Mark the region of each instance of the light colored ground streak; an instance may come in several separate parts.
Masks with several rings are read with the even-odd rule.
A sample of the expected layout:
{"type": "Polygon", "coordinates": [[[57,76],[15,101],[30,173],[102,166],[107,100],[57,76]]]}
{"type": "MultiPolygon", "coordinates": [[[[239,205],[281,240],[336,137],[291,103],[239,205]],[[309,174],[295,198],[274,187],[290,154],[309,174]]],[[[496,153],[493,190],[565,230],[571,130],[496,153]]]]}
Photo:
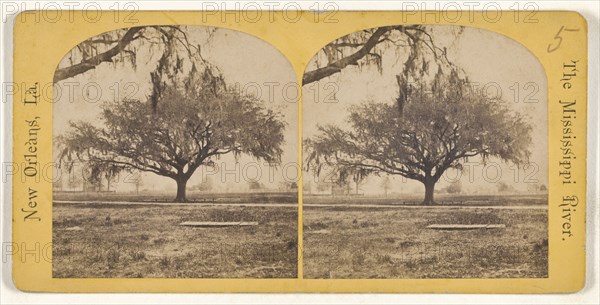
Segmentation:
{"type": "Polygon", "coordinates": [[[182,226],[201,227],[216,227],[237,226],[257,226],[259,222],[193,222],[189,221],[187,222],[183,222],[178,225],[182,226]]]}
{"type": "Polygon", "coordinates": [[[449,224],[434,224],[427,226],[428,229],[445,230],[462,230],[483,229],[490,229],[503,228],[507,227],[503,224],[449,224]]]}
{"type": "MultiPolygon", "coordinates": [[[[545,205],[517,206],[472,206],[450,205],[436,205],[432,206],[414,205],[409,205],[371,204],[308,204],[304,203],[302,207],[330,207],[373,208],[387,208],[410,209],[436,209],[440,208],[445,209],[486,209],[509,210],[546,210],[549,208],[545,205]]],[[[292,207],[297,208],[299,204],[289,204],[291,203],[281,204],[253,203],[185,203],[161,202],[137,202],[115,201],[67,201],[55,200],[54,203],[65,204],[91,204],[124,205],[153,205],[176,206],[197,206],[208,207],[215,206],[226,207],[230,206],[237,207],[292,207]]]]}

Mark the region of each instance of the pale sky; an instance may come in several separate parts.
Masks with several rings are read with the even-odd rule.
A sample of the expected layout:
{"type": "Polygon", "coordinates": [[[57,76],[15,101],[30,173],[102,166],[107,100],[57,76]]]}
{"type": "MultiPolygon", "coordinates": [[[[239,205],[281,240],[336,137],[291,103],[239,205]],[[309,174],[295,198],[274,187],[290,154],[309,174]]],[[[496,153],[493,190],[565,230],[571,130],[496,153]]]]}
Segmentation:
{"type": "MultiPolygon", "coordinates": [[[[538,165],[537,170],[533,167],[516,171],[515,167],[493,158],[488,166],[474,164],[472,172],[465,171],[459,175],[454,169],[447,172],[446,180],[452,182],[459,176],[464,191],[485,193],[496,191],[499,180],[511,185],[518,191],[527,191],[528,185],[522,181],[526,181],[547,185],[548,176],[547,107],[547,82],[544,69],[534,55],[516,41],[490,31],[467,27],[457,40],[453,34],[457,32],[457,28],[452,26],[433,26],[433,38],[438,46],[448,48],[448,59],[464,69],[471,81],[487,86],[489,95],[494,95],[496,88],[500,89],[504,102],[512,109],[528,117],[533,129],[530,161],[538,165]],[[514,99],[517,86],[519,99],[514,99]],[[530,96],[529,103],[523,101],[530,96]],[[497,178],[498,170],[502,174],[497,178]]],[[[383,54],[383,69],[381,73],[374,67],[350,67],[335,75],[303,88],[303,138],[315,135],[317,124],[344,124],[349,106],[362,103],[366,101],[391,102],[397,95],[397,85],[395,75],[401,71],[407,55],[391,50],[383,54]],[[334,103],[323,103],[327,96],[334,103]]],[[[392,188],[389,192],[410,193],[423,193],[422,183],[395,176],[392,180],[392,188]]],[[[361,194],[382,194],[381,178],[370,177],[360,189],[361,194]]],[[[449,185],[443,177],[436,186],[437,190],[449,185]]],[[[481,162],[481,158],[471,158],[469,162],[481,162]]],[[[311,175],[305,174],[307,178],[313,179],[311,175]]]]}
{"type": "MultiPolygon", "coordinates": [[[[188,35],[191,42],[200,45],[203,58],[219,68],[230,86],[238,85],[240,90],[257,95],[266,102],[268,107],[282,111],[286,123],[284,153],[282,157],[283,165],[277,168],[271,168],[248,157],[241,157],[236,170],[235,159],[231,156],[225,156],[215,162],[226,165],[227,173],[200,167],[188,183],[188,189],[201,181],[205,177],[210,176],[216,189],[227,191],[247,188],[248,180],[258,180],[268,187],[277,188],[284,180],[284,171],[288,180],[297,178],[297,130],[298,104],[295,92],[298,91],[295,74],[290,63],[280,52],[265,42],[251,35],[227,29],[219,29],[209,38],[206,26],[188,27],[188,35]],[[224,178],[225,182],[219,182],[224,178]]],[[[64,80],[58,84],[61,94],[57,98],[54,107],[54,136],[59,135],[67,129],[69,120],[95,120],[100,112],[100,106],[103,101],[112,101],[116,96],[146,100],[151,88],[150,79],[150,72],[154,70],[160,53],[138,47],[137,69],[128,64],[115,66],[103,63],[95,69],[71,79],[64,80]],[[68,87],[73,85],[67,83],[77,83],[73,94],[69,93],[68,87]],[[97,87],[101,89],[100,97],[96,98],[97,87]],[[94,84],[85,86],[90,82],[94,84]]],[[[148,173],[143,175],[143,188],[153,190],[175,190],[175,182],[171,179],[148,173]]],[[[130,190],[134,187],[129,183],[125,183],[121,181],[113,186],[118,190],[130,190]]],[[[66,56],[61,65],[67,64],[66,56]]]]}

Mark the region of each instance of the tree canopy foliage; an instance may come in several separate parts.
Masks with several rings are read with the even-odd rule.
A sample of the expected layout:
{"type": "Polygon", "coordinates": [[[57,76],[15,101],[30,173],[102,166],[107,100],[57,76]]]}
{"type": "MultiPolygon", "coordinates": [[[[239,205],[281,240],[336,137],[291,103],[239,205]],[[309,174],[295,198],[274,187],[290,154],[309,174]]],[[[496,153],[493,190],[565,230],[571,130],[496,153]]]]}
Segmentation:
{"type": "Polygon", "coordinates": [[[425,186],[425,204],[433,203],[434,185],[448,168],[462,169],[462,163],[470,157],[480,156],[485,160],[494,157],[519,165],[528,162],[531,139],[531,127],[524,116],[513,112],[500,99],[492,98],[470,86],[466,79],[460,77],[458,70],[439,68],[433,77],[428,77],[425,69],[420,77],[409,84],[406,77],[398,76],[399,94],[394,103],[378,102],[365,103],[350,107],[347,122],[348,128],[332,125],[319,126],[317,135],[304,141],[306,167],[318,174],[326,166],[342,173],[355,172],[398,175],[422,182],[425,186]]]}
{"type": "Polygon", "coordinates": [[[70,130],[58,139],[64,148],[61,159],[77,157],[99,171],[108,167],[124,170],[136,170],[149,172],[174,179],[177,183],[178,189],[176,201],[185,201],[186,183],[199,166],[213,164],[214,160],[225,154],[233,154],[237,156],[244,154],[275,164],[279,163],[283,150],[285,124],[280,114],[266,107],[263,102],[251,96],[243,95],[236,91],[227,89],[223,80],[210,69],[199,70],[193,65],[189,72],[177,81],[165,82],[158,93],[153,95],[146,101],[132,99],[105,103],[99,119],[101,124],[79,121],[70,123],[70,130]],[[215,87],[215,79],[219,79],[219,85],[215,87]]]}

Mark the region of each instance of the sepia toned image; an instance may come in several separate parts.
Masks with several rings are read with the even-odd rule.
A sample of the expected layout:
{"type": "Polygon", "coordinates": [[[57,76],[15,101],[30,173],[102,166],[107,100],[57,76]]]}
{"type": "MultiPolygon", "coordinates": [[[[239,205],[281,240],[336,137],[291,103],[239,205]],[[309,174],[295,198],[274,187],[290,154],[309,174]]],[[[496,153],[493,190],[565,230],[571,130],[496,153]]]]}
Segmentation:
{"type": "Polygon", "coordinates": [[[202,26],[141,26],[106,32],[81,42],[65,55],[54,73],[53,131],[54,135],[53,160],[57,164],[53,189],[52,228],[52,269],[54,278],[297,278],[298,203],[297,166],[285,166],[298,163],[297,96],[289,93],[297,87],[295,73],[287,59],[273,47],[259,38],[238,31],[202,26]]]}
{"type": "Polygon", "coordinates": [[[491,31],[452,25],[402,25],[365,29],[336,39],[322,48],[309,63],[303,77],[303,267],[304,277],[322,279],[415,278],[547,278],[548,273],[548,88],[544,68],[533,54],[516,41],[491,31]]]}
{"type": "Polygon", "coordinates": [[[61,9],[13,8],[7,21],[6,80],[5,151],[4,268],[5,289],[21,296],[1,295],[8,301],[51,293],[168,293],[189,298],[189,293],[234,294],[294,293],[298,294],[363,293],[372,302],[372,295],[411,294],[476,294],[495,303],[500,295],[513,294],[540,300],[593,294],[594,240],[594,173],[597,126],[588,82],[595,77],[587,52],[594,49],[590,12],[554,7],[537,10],[529,3],[511,6],[510,10],[428,7],[358,4],[335,7],[330,3],[271,6],[206,6],[179,10],[174,3],[149,10],[129,4],[98,11],[95,7],[61,9]]]}

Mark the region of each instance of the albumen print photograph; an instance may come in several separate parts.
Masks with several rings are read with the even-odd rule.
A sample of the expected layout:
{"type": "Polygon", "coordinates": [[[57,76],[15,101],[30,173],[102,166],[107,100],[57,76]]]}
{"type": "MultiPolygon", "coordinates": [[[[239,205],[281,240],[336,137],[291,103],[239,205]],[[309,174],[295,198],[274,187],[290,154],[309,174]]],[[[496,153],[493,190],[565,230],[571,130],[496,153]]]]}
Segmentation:
{"type": "Polygon", "coordinates": [[[544,69],[536,57],[516,41],[491,31],[467,27],[444,25],[400,25],[366,29],[335,39],[323,47],[309,63],[303,77],[303,148],[303,277],[313,279],[426,278],[548,278],[548,155],[547,82],[544,69]]]}
{"type": "Polygon", "coordinates": [[[52,233],[54,278],[297,278],[298,170],[297,102],[299,88],[291,65],[280,52],[259,38],[238,31],[202,26],[141,26],[110,31],[88,38],[72,48],[59,63],[54,75],[55,102],[53,106],[54,160],[57,165],[53,187],[52,233]]]}

